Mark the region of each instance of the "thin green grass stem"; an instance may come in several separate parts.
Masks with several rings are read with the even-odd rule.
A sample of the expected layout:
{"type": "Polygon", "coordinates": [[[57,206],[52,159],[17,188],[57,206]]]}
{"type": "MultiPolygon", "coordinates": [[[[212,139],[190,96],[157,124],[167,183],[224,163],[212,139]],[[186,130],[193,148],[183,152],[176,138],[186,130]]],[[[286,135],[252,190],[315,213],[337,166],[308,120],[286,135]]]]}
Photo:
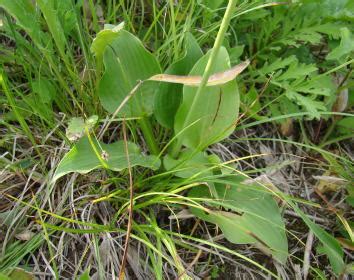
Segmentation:
{"type": "MultiPolygon", "coordinates": [[[[191,116],[193,111],[197,109],[195,104],[198,104],[198,100],[202,97],[202,93],[212,72],[215,61],[218,53],[223,41],[231,19],[235,5],[236,5],[237,0],[230,0],[228,3],[222,22],[215,41],[203,75],[202,80],[197,90],[196,95],[191,106],[190,110],[189,110],[183,125],[182,128],[189,124],[191,116]]],[[[177,157],[180,151],[182,145],[182,141],[183,137],[179,137],[175,143],[172,149],[171,154],[173,157],[177,157]]]]}
{"type": "Polygon", "coordinates": [[[138,123],[144,136],[144,138],[150,151],[153,155],[158,155],[160,151],[156,140],[155,138],[151,124],[148,118],[146,117],[145,117],[138,120],[138,123]]]}

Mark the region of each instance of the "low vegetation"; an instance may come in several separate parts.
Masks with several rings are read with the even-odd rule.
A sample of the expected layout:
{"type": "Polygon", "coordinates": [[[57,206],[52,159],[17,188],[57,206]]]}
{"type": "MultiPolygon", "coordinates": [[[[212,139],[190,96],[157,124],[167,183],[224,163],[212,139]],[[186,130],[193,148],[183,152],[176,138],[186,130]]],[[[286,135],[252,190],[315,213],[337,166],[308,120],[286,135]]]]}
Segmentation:
{"type": "Polygon", "coordinates": [[[0,76],[1,87],[0,144],[0,224],[0,279],[242,279],[347,279],[352,272],[353,237],[352,207],[354,203],[353,130],[354,6],[351,1],[307,0],[285,2],[220,0],[144,1],[0,0],[1,15],[0,76]]]}

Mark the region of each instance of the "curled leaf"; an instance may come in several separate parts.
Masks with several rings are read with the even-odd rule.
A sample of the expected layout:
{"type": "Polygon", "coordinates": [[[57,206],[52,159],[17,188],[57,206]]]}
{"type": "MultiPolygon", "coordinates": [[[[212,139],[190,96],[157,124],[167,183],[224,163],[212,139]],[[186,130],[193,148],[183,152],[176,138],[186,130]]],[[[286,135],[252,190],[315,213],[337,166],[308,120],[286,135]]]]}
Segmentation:
{"type": "MultiPolygon", "coordinates": [[[[250,62],[251,61],[247,60],[225,71],[216,73],[210,76],[207,83],[207,86],[212,86],[221,85],[226,83],[234,79],[245,69],[246,69],[250,62]]],[[[159,74],[151,77],[148,80],[154,81],[183,84],[188,86],[192,86],[196,87],[200,85],[203,76],[185,76],[165,74],[159,74]]]]}
{"type": "Polygon", "coordinates": [[[113,40],[115,40],[119,35],[121,30],[124,29],[124,22],[121,22],[121,23],[117,25],[105,24],[104,29],[99,32],[96,36],[93,41],[90,49],[92,53],[96,56],[96,58],[100,63],[102,60],[104,51],[107,45],[111,44],[113,40]]]}
{"type": "Polygon", "coordinates": [[[15,235],[15,238],[19,240],[26,241],[27,241],[31,240],[34,236],[36,234],[28,230],[26,230],[22,232],[15,235]]]}

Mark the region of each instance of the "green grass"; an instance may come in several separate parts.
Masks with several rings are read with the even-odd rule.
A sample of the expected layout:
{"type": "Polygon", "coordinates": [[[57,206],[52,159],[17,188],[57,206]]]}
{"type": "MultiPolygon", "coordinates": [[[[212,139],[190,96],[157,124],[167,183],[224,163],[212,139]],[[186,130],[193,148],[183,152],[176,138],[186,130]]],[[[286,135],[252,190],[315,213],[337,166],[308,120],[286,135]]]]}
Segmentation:
{"type": "MultiPolygon", "coordinates": [[[[351,273],[350,253],[347,248],[354,243],[350,210],[353,205],[353,86],[353,5],[348,1],[293,1],[286,3],[263,1],[199,1],[195,0],[173,1],[84,1],[0,0],[0,105],[0,246],[0,277],[10,276],[14,268],[21,268],[38,277],[84,279],[84,273],[103,279],[128,275],[144,279],[189,279],[219,275],[220,279],[235,279],[234,270],[263,279],[269,276],[281,280],[284,274],[291,280],[298,273],[291,264],[300,265],[303,275],[317,279],[342,278],[351,273]],[[193,70],[202,80],[190,102],[182,93],[192,89],[181,84],[170,90],[182,96],[176,108],[175,127],[167,127],[149,110],[167,110],[151,106],[152,100],[143,100],[139,93],[158,89],[162,84],[145,80],[160,68],[162,72],[188,55],[187,34],[192,35],[204,54],[211,52],[196,63],[193,70]],[[225,53],[233,66],[247,59],[251,60],[250,66],[231,83],[216,87],[225,94],[215,101],[206,94],[215,94],[212,87],[206,86],[209,77],[217,69],[226,70],[225,53]],[[91,49],[92,42],[108,24],[115,26],[124,21],[124,27],[113,41],[104,44],[102,62],[91,49]],[[88,140],[84,150],[77,149],[80,142],[71,141],[67,130],[73,117],[80,118],[73,132],[88,140]],[[61,169],[65,154],[71,173],[53,181],[61,169]],[[107,72],[110,51],[121,72],[107,72]],[[122,105],[114,103],[115,89],[112,85],[121,87],[122,105]],[[123,60],[134,53],[144,66],[123,60]],[[115,153],[103,144],[122,141],[115,153]],[[322,181],[332,190],[321,193],[315,192],[322,181]],[[339,95],[344,95],[342,110],[334,110],[339,95]],[[240,102],[230,99],[222,101],[229,92],[239,96],[240,102]],[[222,114],[235,116],[231,123],[222,123],[222,114]],[[115,110],[108,109],[104,99],[107,93],[115,110]],[[282,135],[282,128],[291,123],[290,135],[282,135]],[[257,183],[245,185],[242,180],[256,177],[257,183]],[[285,246],[280,240],[273,242],[273,236],[286,237],[285,246]],[[234,109],[222,109],[231,102],[235,102],[234,109]],[[91,116],[98,116],[97,122],[87,123],[91,116]],[[314,241],[306,240],[310,230],[314,235],[314,241]],[[182,114],[180,104],[190,109],[182,114]],[[106,73],[112,76],[103,83],[106,73]],[[126,39],[116,46],[123,35],[126,39]]],[[[184,65],[179,75],[187,75],[191,69],[184,65]]]]}

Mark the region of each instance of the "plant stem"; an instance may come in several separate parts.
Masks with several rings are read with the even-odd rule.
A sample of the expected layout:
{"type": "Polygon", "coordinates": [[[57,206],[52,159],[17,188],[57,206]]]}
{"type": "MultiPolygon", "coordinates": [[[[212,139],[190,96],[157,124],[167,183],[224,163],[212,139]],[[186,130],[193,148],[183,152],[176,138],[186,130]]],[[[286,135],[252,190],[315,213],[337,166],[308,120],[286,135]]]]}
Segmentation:
{"type": "Polygon", "coordinates": [[[138,122],[139,124],[145,139],[149,149],[152,154],[157,155],[159,154],[159,148],[156,141],[155,137],[153,133],[152,127],[150,121],[145,117],[143,118],[138,120],[138,122]]]}
{"type": "Polygon", "coordinates": [[[319,144],[320,147],[324,147],[323,146],[326,142],[329,137],[332,133],[336,125],[336,121],[332,116],[332,122],[330,126],[327,130],[320,143],[319,144]]]}
{"type": "MultiPolygon", "coordinates": [[[[216,59],[218,53],[223,41],[231,19],[234,8],[236,4],[237,0],[229,0],[222,22],[220,27],[209,58],[199,86],[192,104],[185,119],[182,129],[189,125],[192,112],[196,109],[196,105],[201,97],[203,91],[212,72],[214,63],[216,59]]],[[[178,137],[171,151],[171,155],[174,157],[177,157],[181,148],[182,144],[182,137],[178,137]]]]}
{"type": "Polygon", "coordinates": [[[173,0],[169,0],[170,11],[171,17],[171,27],[173,40],[174,58],[176,61],[178,58],[178,51],[177,38],[175,22],[176,23],[174,8],[174,2],[173,0]]]}
{"type": "MultiPolygon", "coordinates": [[[[102,166],[106,169],[109,169],[109,167],[106,161],[102,157],[96,146],[96,145],[91,136],[89,131],[88,127],[85,127],[85,131],[87,135],[89,142],[97,158],[100,162],[102,166]]],[[[98,141],[97,142],[98,144],[98,141]]]]}

